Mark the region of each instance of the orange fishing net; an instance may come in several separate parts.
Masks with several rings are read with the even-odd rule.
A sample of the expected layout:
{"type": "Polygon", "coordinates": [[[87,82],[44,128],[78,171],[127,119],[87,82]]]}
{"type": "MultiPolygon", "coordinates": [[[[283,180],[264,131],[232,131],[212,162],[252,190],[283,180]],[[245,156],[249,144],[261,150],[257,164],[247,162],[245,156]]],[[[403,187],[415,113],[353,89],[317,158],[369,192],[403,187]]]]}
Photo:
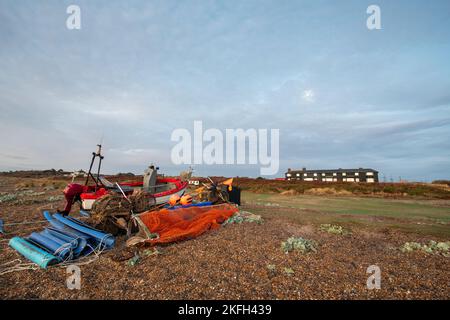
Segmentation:
{"type": "Polygon", "coordinates": [[[174,210],[163,209],[155,212],[145,212],[139,216],[142,222],[146,225],[150,232],[159,234],[159,239],[147,240],[148,243],[155,244],[160,244],[173,242],[195,238],[200,235],[209,230],[213,230],[219,228],[221,224],[239,210],[230,204],[221,204],[219,205],[204,207],[194,207],[182,208],[174,210]]]}

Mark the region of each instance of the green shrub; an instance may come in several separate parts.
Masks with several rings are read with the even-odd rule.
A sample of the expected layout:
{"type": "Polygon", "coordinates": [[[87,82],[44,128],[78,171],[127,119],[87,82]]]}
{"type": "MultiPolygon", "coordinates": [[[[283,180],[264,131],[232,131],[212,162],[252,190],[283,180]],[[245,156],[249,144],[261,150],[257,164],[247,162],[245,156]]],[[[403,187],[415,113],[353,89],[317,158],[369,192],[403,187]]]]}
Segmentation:
{"type": "Polygon", "coordinates": [[[266,266],[268,270],[273,272],[274,271],[276,270],[276,266],[272,264],[267,264],[266,266]]]}
{"type": "Polygon", "coordinates": [[[423,251],[424,252],[430,254],[440,254],[447,257],[450,257],[450,241],[448,242],[440,242],[432,241],[432,240],[427,244],[422,244],[415,242],[407,242],[399,249],[403,252],[423,251]]]}
{"type": "Polygon", "coordinates": [[[290,237],[285,241],[281,243],[281,246],[282,250],[286,253],[290,252],[294,250],[296,251],[300,251],[302,253],[307,253],[312,251],[315,252],[317,251],[316,246],[317,248],[317,243],[313,240],[305,239],[301,237],[296,238],[294,237],[290,237]]]}
{"type": "Polygon", "coordinates": [[[64,199],[64,196],[62,195],[55,195],[57,196],[52,196],[48,197],[47,201],[48,200],[50,202],[54,202],[59,201],[64,199]]]}
{"type": "Polygon", "coordinates": [[[342,226],[329,224],[321,224],[319,229],[322,231],[323,231],[334,234],[345,235],[350,233],[349,231],[345,230],[342,226]]]}
{"type": "Polygon", "coordinates": [[[388,185],[390,186],[386,186],[383,188],[383,192],[388,193],[395,193],[396,190],[395,190],[394,186],[392,186],[388,185]]]}
{"type": "Polygon", "coordinates": [[[0,195],[0,203],[8,202],[13,201],[17,199],[17,195],[15,194],[7,194],[9,193],[0,195]]]}
{"type": "Polygon", "coordinates": [[[261,224],[263,223],[263,218],[259,215],[253,214],[253,213],[241,210],[228,219],[224,222],[224,225],[229,224],[237,223],[239,224],[243,222],[247,222],[261,224]]]}
{"type": "Polygon", "coordinates": [[[293,269],[291,268],[286,268],[288,267],[284,268],[284,273],[288,275],[289,276],[291,276],[295,273],[293,269]]]}

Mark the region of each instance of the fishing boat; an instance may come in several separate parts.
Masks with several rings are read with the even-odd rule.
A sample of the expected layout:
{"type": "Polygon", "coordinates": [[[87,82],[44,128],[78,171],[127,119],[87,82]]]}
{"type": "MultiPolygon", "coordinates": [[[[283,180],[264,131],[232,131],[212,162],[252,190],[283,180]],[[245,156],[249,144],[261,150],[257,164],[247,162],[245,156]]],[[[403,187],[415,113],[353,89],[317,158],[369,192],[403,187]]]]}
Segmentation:
{"type": "Polygon", "coordinates": [[[181,197],[185,192],[188,185],[188,181],[181,181],[180,179],[172,178],[157,178],[155,185],[148,187],[144,186],[144,182],[125,182],[119,184],[120,188],[113,184],[108,183],[104,177],[100,177],[103,186],[92,192],[84,192],[80,193],[80,197],[82,209],[86,210],[90,210],[96,200],[105,195],[112,192],[121,192],[121,190],[127,195],[132,194],[136,190],[145,190],[154,200],[155,204],[163,204],[168,202],[170,197],[175,194],[179,195],[181,197]]]}
{"type": "Polygon", "coordinates": [[[127,196],[132,194],[137,190],[142,190],[148,198],[152,205],[157,205],[167,203],[170,197],[175,194],[182,196],[188,186],[188,180],[191,172],[185,173],[183,178],[176,178],[160,177],[157,172],[158,168],[151,164],[144,173],[142,181],[132,182],[113,183],[107,180],[104,176],[100,175],[101,164],[104,157],[101,153],[101,145],[97,145],[97,151],[92,153],[92,158],[89,170],[84,185],[73,183],[69,184],[64,190],[64,195],[66,199],[66,205],[64,209],[60,211],[63,215],[67,215],[70,211],[73,203],[80,200],[82,210],[91,210],[95,202],[106,195],[111,194],[123,194],[127,196]],[[98,166],[96,175],[92,173],[92,168],[96,158],[99,158],[98,166]]]}

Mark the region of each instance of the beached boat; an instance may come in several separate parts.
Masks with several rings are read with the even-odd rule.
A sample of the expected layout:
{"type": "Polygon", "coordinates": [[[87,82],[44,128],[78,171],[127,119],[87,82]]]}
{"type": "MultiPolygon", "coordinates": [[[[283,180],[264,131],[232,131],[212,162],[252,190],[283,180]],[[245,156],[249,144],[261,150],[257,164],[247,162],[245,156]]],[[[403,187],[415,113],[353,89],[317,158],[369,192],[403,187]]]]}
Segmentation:
{"type": "Polygon", "coordinates": [[[145,170],[142,181],[134,182],[123,182],[119,184],[108,181],[105,177],[100,175],[101,164],[104,157],[101,153],[101,145],[98,146],[97,152],[92,152],[92,158],[89,170],[87,174],[86,181],[84,185],[73,183],[69,184],[64,190],[64,194],[66,199],[66,205],[64,209],[59,211],[65,216],[69,213],[74,202],[81,201],[81,208],[85,210],[91,210],[95,202],[99,199],[109,194],[131,195],[137,190],[142,190],[148,200],[150,205],[155,205],[167,203],[170,197],[175,194],[182,196],[188,186],[188,180],[192,171],[186,172],[182,178],[169,178],[158,176],[157,172],[158,168],[152,165],[145,170]],[[96,158],[99,158],[97,172],[95,175],[91,171],[96,158]],[[89,183],[90,178],[94,184],[89,183]]]}
{"type": "MultiPolygon", "coordinates": [[[[151,197],[155,199],[155,204],[160,204],[167,203],[170,197],[175,194],[179,195],[181,197],[185,192],[188,185],[188,181],[181,181],[180,179],[172,178],[156,178],[156,184],[148,187],[144,186],[144,182],[136,182],[120,183],[119,185],[126,195],[132,194],[136,189],[146,191],[151,197]]],[[[92,192],[84,192],[80,194],[81,203],[83,210],[90,210],[96,200],[105,195],[112,192],[121,192],[117,185],[110,183],[104,178],[100,176],[100,180],[104,186],[92,192]]]]}

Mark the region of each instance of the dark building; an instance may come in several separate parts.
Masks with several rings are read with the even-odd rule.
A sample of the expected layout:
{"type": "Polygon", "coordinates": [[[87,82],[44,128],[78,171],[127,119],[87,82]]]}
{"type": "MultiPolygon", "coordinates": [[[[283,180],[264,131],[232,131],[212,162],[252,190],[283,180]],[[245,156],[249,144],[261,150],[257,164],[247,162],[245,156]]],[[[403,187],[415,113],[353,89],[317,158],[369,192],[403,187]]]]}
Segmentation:
{"type": "Polygon", "coordinates": [[[355,182],[374,183],[378,182],[378,171],[371,169],[360,168],[358,169],[348,169],[314,170],[307,170],[304,168],[300,170],[293,170],[289,169],[285,174],[285,179],[288,180],[311,181],[326,182],[355,182]]]}

